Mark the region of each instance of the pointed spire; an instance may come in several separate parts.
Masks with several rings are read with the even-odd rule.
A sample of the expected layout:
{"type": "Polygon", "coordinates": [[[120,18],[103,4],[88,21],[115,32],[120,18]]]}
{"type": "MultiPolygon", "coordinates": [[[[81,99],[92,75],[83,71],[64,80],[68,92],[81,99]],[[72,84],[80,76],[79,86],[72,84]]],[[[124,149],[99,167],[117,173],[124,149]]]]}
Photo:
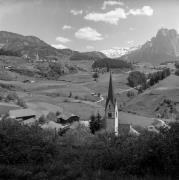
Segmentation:
{"type": "Polygon", "coordinates": [[[112,79],[112,74],[110,70],[110,77],[109,82],[108,95],[106,102],[106,108],[109,102],[110,100],[111,102],[115,107],[115,100],[113,88],[112,79]]]}

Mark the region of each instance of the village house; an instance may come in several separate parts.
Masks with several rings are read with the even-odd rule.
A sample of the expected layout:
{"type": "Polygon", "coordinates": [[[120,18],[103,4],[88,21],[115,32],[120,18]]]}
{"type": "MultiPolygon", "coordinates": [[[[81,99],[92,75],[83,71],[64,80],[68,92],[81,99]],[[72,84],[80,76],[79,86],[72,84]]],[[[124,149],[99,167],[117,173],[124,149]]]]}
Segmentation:
{"type": "Polygon", "coordinates": [[[25,121],[31,119],[36,119],[37,113],[34,111],[30,109],[16,109],[14,110],[10,110],[9,112],[9,116],[10,118],[15,119],[19,121],[25,121]]]}

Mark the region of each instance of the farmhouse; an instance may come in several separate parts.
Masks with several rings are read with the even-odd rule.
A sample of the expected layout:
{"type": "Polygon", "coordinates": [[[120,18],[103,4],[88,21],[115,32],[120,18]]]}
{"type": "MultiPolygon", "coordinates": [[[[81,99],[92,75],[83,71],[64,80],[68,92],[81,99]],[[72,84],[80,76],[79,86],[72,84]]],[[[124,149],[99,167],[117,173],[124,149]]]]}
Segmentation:
{"type": "Polygon", "coordinates": [[[19,109],[17,110],[10,110],[9,113],[9,117],[13,119],[20,120],[18,121],[23,121],[34,118],[35,119],[37,115],[36,112],[30,109],[19,109]]]}
{"type": "Polygon", "coordinates": [[[62,112],[64,113],[59,114],[57,117],[57,122],[61,124],[70,124],[74,122],[79,121],[80,118],[76,115],[67,113],[62,112]]]}
{"type": "Polygon", "coordinates": [[[132,128],[132,125],[127,122],[124,122],[120,120],[119,115],[117,101],[114,94],[113,89],[112,78],[112,74],[110,73],[109,87],[108,92],[108,96],[107,96],[105,109],[104,126],[106,131],[114,133],[117,135],[122,134],[128,134],[139,135],[139,134],[136,130],[132,128]]]}

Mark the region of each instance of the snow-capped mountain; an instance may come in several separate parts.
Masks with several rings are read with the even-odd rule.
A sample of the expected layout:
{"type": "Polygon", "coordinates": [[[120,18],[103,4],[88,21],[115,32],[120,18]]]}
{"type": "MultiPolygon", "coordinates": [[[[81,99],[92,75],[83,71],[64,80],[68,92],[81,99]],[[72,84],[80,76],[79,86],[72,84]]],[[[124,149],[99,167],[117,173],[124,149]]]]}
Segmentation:
{"type": "Polygon", "coordinates": [[[127,54],[130,52],[135,50],[139,48],[140,47],[127,47],[123,48],[117,47],[115,47],[113,48],[100,51],[108,57],[111,58],[117,58],[127,54]]]}

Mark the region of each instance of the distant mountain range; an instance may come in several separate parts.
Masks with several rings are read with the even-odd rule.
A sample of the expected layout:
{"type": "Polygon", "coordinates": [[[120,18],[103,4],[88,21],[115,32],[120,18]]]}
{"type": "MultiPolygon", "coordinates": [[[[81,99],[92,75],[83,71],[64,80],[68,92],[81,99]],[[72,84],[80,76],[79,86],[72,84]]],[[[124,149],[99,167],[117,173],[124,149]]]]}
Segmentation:
{"type": "Polygon", "coordinates": [[[45,59],[51,58],[55,57],[60,59],[61,60],[94,60],[101,59],[106,57],[103,53],[99,52],[86,52],[82,53],[68,49],[57,49],[51,46],[38,38],[34,36],[25,36],[18,34],[4,31],[0,31],[0,48],[5,51],[9,51],[17,54],[20,56],[28,57],[34,59],[35,59],[37,54],[40,58],[45,59]]]}
{"type": "Polygon", "coordinates": [[[148,41],[138,49],[127,54],[121,57],[122,59],[133,62],[148,62],[154,64],[159,64],[163,62],[170,61],[174,61],[179,59],[179,35],[176,30],[172,29],[171,30],[162,28],[157,33],[155,37],[154,37],[149,41],[148,41]]]}
{"type": "Polygon", "coordinates": [[[53,58],[63,60],[69,60],[73,61],[82,60],[90,60],[94,61],[103,59],[108,57],[113,58],[120,58],[120,60],[124,60],[132,62],[146,62],[150,63],[157,64],[168,61],[174,61],[179,59],[179,35],[176,30],[172,29],[171,30],[162,28],[157,33],[155,37],[148,41],[143,45],[138,47],[126,48],[113,48],[99,52],[95,51],[89,52],[82,52],[74,51],[70,49],[57,49],[51,46],[38,38],[34,36],[25,36],[18,34],[13,33],[4,31],[0,31],[0,47],[2,52],[6,51],[14,53],[21,57],[28,57],[35,60],[37,53],[40,58],[44,59],[53,58]]]}
{"type": "Polygon", "coordinates": [[[118,58],[131,52],[132,51],[133,51],[140,48],[141,47],[128,47],[124,48],[120,47],[122,48],[118,47],[115,47],[113,48],[100,51],[108,57],[111,58],[118,58]]]}

